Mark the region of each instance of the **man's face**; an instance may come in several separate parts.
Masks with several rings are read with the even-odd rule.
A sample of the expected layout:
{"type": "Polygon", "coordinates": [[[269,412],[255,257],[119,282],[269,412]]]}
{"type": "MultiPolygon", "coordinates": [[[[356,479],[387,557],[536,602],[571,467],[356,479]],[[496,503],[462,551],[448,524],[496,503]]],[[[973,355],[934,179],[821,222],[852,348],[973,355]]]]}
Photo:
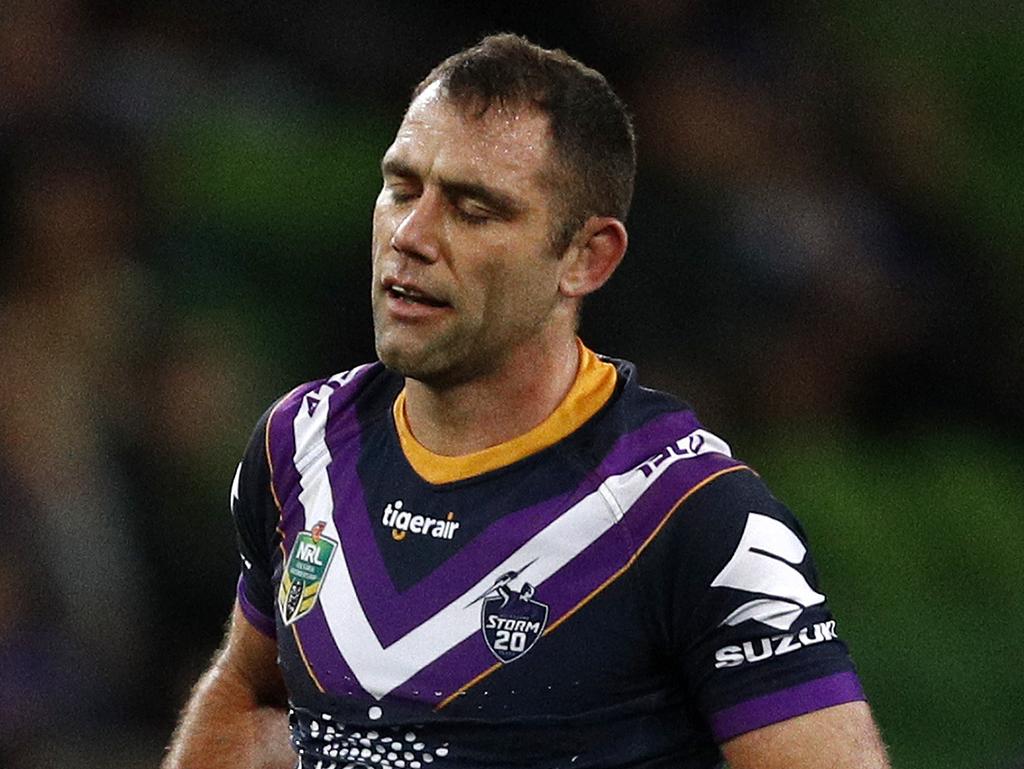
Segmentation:
{"type": "Polygon", "coordinates": [[[531,343],[558,318],[568,317],[555,311],[564,300],[557,291],[561,264],[550,243],[554,214],[551,187],[542,177],[551,170],[551,142],[547,118],[531,110],[491,109],[480,118],[445,101],[435,84],[414,100],[382,162],[384,184],[374,208],[372,299],[377,353],[383,362],[396,371],[428,383],[451,384],[496,371],[512,350],[531,343]]]}

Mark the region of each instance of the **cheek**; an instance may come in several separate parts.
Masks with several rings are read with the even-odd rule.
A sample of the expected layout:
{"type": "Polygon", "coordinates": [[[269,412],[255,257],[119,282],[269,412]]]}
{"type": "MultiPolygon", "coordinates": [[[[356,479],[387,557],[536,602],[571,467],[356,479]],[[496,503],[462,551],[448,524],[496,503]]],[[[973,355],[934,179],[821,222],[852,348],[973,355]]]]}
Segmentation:
{"type": "Polygon", "coordinates": [[[493,316],[505,318],[505,322],[515,326],[535,324],[539,317],[549,312],[557,295],[557,278],[549,265],[535,261],[528,264],[516,265],[514,269],[506,265],[495,267],[488,279],[490,289],[487,293],[488,307],[493,316]]]}

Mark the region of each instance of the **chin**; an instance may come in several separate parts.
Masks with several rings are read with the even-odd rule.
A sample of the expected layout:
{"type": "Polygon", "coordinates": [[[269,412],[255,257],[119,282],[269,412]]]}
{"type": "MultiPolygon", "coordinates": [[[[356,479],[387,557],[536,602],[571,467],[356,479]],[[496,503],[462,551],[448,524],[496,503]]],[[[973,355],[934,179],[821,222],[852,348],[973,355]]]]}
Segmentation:
{"type": "Polygon", "coordinates": [[[431,362],[432,354],[420,346],[409,344],[404,344],[385,337],[376,339],[376,350],[378,358],[389,369],[404,376],[419,379],[430,376],[436,365],[432,366],[431,362]]]}
{"type": "Polygon", "coordinates": [[[446,388],[458,385],[474,378],[478,370],[468,361],[460,361],[450,348],[434,349],[403,349],[395,345],[380,344],[377,348],[378,357],[387,368],[409,379],[415,380],[435,388],[446,388]]]}

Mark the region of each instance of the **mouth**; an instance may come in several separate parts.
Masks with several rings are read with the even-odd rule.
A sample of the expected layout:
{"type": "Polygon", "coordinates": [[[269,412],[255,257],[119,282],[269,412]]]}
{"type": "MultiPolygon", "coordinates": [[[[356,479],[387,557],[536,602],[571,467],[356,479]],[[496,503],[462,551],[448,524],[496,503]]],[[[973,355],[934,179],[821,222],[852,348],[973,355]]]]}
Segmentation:
{"type": "Polygon", "coordinates": [[[438,308],[451,307],[449,303],[411,284],[401,283],[391,278],[383,280],[383,287],[386,294],[393,299],[401,303],[438,308]]]}

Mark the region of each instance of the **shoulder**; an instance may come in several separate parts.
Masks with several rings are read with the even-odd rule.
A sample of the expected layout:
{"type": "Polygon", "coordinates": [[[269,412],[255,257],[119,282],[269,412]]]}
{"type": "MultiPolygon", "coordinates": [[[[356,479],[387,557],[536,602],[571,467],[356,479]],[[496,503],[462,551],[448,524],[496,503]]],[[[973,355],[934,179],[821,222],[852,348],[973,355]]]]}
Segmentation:
{"type": "Polygon", "coordinates": [[[649,461],[660,467],[660,457],[676,457],[678,447],[687,447],[684,452],[707,454],[712,446],[721,454],[728,455],[730,450],[725,443],[704,430],[696,415],[687,404],[667,393],[640,386],[635,366],[630,362],[605,356],[599,356],[603,364],[615,367],[616,379],[614,391],[603,407],[570,442],[570,448],[587,452],[600,466],[598,473],[609,476],[643,470],[647,475],[656,468],[647,466],[649,461]],[[702,435],[713,439],[709,445],[702,445],[702,435]]]}
{"type": "Polygon", "coordinates": [[[387,371],[381,363],[375,362],[360,365],[330,376],[302,383],[277,399],[265,415],[267,424],[273,429],[288,418],[293,418],[302,411],[311,414],[323,403],[329,402],[334,411],[353,407],[359,398],[383,383],[397,376],[387,371]]]}
{"type": "Polygon", "coordinates": [[[646,475],[659,475],[659,484],[672,497],[670,506],[673,516],[683,522],[688,530],[711,528],[725,538],[735,537],[745,524],[748,513],[755,510],[800,529],[793,516],[775,497],[755,469],[734,455],[729,442],[706,427],[686,402],[669,393],[643,386],[640,382],[635,366],[628,361],[604,358],[616,366],[619,377],[619,391],[607,414],[608,427],[629,439],[635,450],[636,468],[646,475]]]}
{"type": "Polygon", "coordinates": [[[672,394],[642,385],[637,367],[629,361],[609,356],[599,355],[600,360],[615,367],[618,381],[615,396],[609,405],[609,409],[618,418],[621,428],[636,427],[653,418],[668,413],[687,414],[696,421],[692,408],[688,404],[672,394]]]}
{"type": "Polygon", "coordinates": [[[690,495],[679,511],[681,520],[688,532],[712,535],[726,541],[737,541],[747,524],[751,514],[776,521],[792,529],[803,539],[804,534],[801,526],[791,512],[773,494],[766,483],[753,469],[746,465],[740,465],[741,472],[723,474],[690,495]]]}
{"type": "Polygon", "coordinates": [[[386,412],[401,386],[403,379],[398,375],[389,371],[378,361],[357,366],[331,376],[302,383],[277,400],[264,417],[268,445],[275,445],[283,440],[287,443],[293,442],[301,425],[325,423],[329,420],[333,423],[353,421],[386,412]]]}
{"type": "Polygon", "coordinates": [[[694,416],[693,429],[649,458],[645,463],[648,472],[657,472],[661,465],[670,464],[661,481],[664,517],[654,549],[665,558],[686,564],[685,573],[705,575],[717,573],[732,556],[747,543],[766,552],[801,562],[807,546],[807,536],[798,519],[774,494],[766,482],[753,467],[734,455],[728,442],[703,428],[694,416]]]}
{"type": "Polygon", "coordinates": [[[793,563],[805,563],[807,537],[797,518],[774,495],[756,470],[734,455],[728,442],[706,428],[686,403],[670,394],[642,386],[635,367],[629,362],[605,358],[617,366],[620,388],[606,415],[606,429],[616,430],[631,452],[627,473],[607,479],[612,493],[618,498],[628,495],[631,485],[643,486],[644,491],[623,521],[635,540],[651,546],[645,560],[678,575],[693,578],[694,590],[706,589],[730,559],[747,545],[789,560],[793,563]]]}
{"type": "Polygon", "coordinates": [[[754,471],[733,455],[729,443],[706,428],[687,404],[672,395],[639,385],[634,367],[627,362],[615,361],[619,375],[618,392],[600,416],[595,431],[604,434],[596,472],[603,478],[602,492],[631,542],[639,551],[662,539],[676,539],[680,530],[691,531],[711,526],[717,536],[727,540],[733,527],[742,527],[744,512],[752,506],[770,507],[771,495],[754,471]],[[724,526],[726,518],[733,522],[724,526]]]}
{"type": "Polygon", "coordinates": [[[640,569],[671,611],[672,634],[677,643],[703,636],[715,628],[724,629],[749,623],[784,632],[810,608],[823,606],[826,597],[818,590],[818,575],[805,531],[793,513],[773,495],[763,480],[746,465],[736,465],[734,470],[717,474],[706,483],[697,485],[672,510],[642,559],[640,569]]]}
{"type": "Polygon", "coordinates": [[[388,416],[394,400],[404,381],[401,376],[389,371],[379,361],[358,366],[331,376],[302,383],[277,400],[264,417],[262,443],[273,484],[279,495],[291,488],[304,467],[323,455],[328,445],[339,447],[358,441],[366,425],[388,416]]]}

